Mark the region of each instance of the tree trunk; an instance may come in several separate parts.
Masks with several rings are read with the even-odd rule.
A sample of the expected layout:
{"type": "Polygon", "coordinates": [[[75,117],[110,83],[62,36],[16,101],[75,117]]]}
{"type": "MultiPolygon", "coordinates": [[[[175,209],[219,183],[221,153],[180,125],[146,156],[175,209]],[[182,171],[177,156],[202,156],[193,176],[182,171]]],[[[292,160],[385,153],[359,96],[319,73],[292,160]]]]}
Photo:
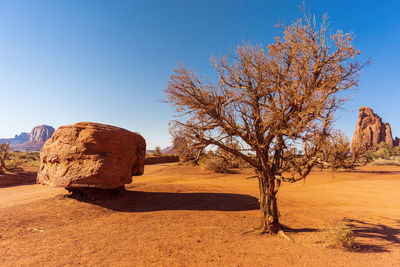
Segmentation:
{"type": "Polygon", "coordinates": [[[261,221],[261,232],[266,233],[277,234],[280,228],[278,214],[275,186],[275,177],[269,177],[265,174],[261,174],[258,178],[259,182],[260,198],[259,203],[260,201],[261,221]]]}

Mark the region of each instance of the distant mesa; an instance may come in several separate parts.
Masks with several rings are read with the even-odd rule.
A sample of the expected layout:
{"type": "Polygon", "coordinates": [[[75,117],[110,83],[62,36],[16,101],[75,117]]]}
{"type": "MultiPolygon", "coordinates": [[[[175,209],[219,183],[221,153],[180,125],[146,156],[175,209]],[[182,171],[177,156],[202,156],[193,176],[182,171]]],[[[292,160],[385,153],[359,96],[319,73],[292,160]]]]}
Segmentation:
{"type": "Polygon", "coordinates": [[[55,131],[55,130],[53,127],[45,125],[41,125],[33,128],[30,134],[30,137],[29,142],[34,143],[42,143],[47,141],[52,135],[55,131]]]}
{"type": "Polygon", "coordinates": [[[24,132],[19,135],[17,135],[13,138],[6,138],[0,139],[0,143],[9,143],[12,151],[40,151],[47,140],[51,137],[55,130],[53,127],[45,125],[41,125],[33,128],[30,134],[24,132]]]}
{"type": "Polygon", "coordinates": [[[354,133],[352,143],[352,149],[353,155],[359,151],[377,151],[379,143],[384,142],[392,146],[399,146],[399,138],[393,139],[390,123],[384,123],[381,117],[374,113],[372,109],[368,107],[361,107],[359,110],[359,114],[355,132],[354,133]]]}
{"type": "Polygon", "coordinates": [[[26,132],[23,132],[19,135],[15,135],[15,137],[13,138],[4,138],[0,139],[0,143],[7,143],[11,145],[9,146],[13,146],[21,144],[25,142],[29,141],[30,135],[30,134],[26,132]]]}

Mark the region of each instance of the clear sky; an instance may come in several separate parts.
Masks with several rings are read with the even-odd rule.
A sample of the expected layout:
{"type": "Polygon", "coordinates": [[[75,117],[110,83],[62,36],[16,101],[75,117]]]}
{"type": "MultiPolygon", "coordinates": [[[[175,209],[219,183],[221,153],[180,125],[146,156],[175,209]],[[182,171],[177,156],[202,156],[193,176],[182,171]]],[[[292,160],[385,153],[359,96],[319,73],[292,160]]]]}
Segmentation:
{"type": "MultiPolygon", "coordinates": [[[[232,50],[243,41],[258,42],[268,45],[279,32],[274,26],[278,23],[290,24],[302,15],[298,8],[302,1],[221,0],[141,1],[38,1],[12,1],[0,1],[0,134],[0,138],[12,137],[24,131],[29,132],[34,126],[44,124],[56,127],[82,121],[91,121],[109,124],[139,132],[146,138],[149,149],[155,146],[167,147],[171,141],[168,131],[168,121],[173,119],[173,108],[159,101],[164,98],[164,91],[169,77],[178,64],[183,64],[201,75],[215,77],[210,61],[210,56],[232,50]]],[[[391,124],[394,136],[400,136],[400,1],[359,1],[337,0],[333,1],[307,0],[306,7],[319,18],[325,13],[329,15],[332,30],[352,31],[356,37],[354,44],[361,52],[361,60],[372,59],[372,64],[365,69],[359,87],[354,93],[354,97],[346,106],[347,111],[338,113],[337,128],[343,129],[350,139],[354,132],[359,106],[369,106],[387,122],[391,124]]]]}

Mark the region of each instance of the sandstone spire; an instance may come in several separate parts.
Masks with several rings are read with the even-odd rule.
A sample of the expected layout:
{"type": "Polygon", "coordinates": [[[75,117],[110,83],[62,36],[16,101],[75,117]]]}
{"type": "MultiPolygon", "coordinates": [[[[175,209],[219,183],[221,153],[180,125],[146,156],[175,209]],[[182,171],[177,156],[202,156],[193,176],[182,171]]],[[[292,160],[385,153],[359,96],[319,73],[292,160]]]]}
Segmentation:
{"type": "Polygon", "coordinates": [[[371,108],[367,107],[361,107],[359,110],[359,115],[355,131],[353,136],[352,145],[352,149],[353,153],[364,150],[369,150],[376,151],[379,143],[384,142],[392,146],[398,143],[397,139],[394,141],[389,123],[383,123],[382,118],[375,114],[371,108]]]}

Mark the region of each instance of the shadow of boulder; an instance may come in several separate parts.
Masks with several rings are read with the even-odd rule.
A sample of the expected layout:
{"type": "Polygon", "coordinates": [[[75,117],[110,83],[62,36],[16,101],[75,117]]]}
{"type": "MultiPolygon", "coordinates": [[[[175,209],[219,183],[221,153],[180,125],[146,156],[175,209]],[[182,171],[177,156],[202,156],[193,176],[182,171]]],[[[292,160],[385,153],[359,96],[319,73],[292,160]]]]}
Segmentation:
{"type": "Polygon", "coordinates": [[[144,212],[170,210],[183,210],[214,211],[239,211],[254,210],[259,208],[258,199],[252,196],[240,194],[224,193],[184,193],[162,192],[149,192],[139,191],[121,190],[115,195],[98,199],[82,198],[76,198],[75,195],[70,195],[69,197],[85,202],[100,206],[113,210],[123,212],[144,212]]]}

